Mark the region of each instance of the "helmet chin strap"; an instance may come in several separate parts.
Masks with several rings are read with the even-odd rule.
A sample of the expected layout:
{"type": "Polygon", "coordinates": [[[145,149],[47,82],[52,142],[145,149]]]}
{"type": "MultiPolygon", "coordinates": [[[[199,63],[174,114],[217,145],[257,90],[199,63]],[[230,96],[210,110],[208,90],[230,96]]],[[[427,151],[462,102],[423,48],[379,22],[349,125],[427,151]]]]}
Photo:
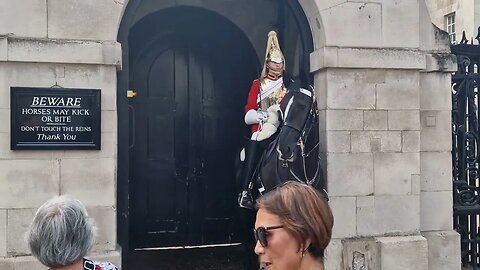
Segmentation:
{"type": "Polygon", "coordinates": [[[268,74],[275,76],[277,78],[279,78],[282,74],[283,70],[277,71],[271,70],[273,69],[268,69],[268,74]]]}

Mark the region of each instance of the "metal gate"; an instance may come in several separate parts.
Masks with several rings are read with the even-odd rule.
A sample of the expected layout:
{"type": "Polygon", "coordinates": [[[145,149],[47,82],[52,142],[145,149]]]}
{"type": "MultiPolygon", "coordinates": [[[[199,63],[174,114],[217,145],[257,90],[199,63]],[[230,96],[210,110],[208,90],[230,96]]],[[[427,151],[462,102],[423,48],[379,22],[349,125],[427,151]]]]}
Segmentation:
{"type": "Polygon", "coordinates": [[[480,213],[480,197],[479,130],[479,99],[478,84],[480,80],[478,69],[480,62],[480,36],[476,37],[477,42],[468,43],[464,33],[461,44],[451,46],[451,52],[457,56],[458,71],[452,75],[452,150],[453,180],[453,211],[454,229],[461,234],[461,257],[463,267],[468,265],[473,269],[480,269],[480,225],[479,221],[480,213]]]}

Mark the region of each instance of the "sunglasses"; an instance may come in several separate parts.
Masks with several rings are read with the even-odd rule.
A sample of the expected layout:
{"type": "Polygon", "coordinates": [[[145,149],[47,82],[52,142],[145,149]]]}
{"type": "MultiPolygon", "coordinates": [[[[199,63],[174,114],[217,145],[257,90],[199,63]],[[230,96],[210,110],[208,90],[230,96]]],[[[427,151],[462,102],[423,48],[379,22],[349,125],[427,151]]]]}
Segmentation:
{"type": "Polygon", "coordinates": [[[277,226],[260,227],[253,229],[255,240],[255,242],[260,242],[260,243],[263,247],[267,247],[268,243],[267,241],[268,231],[271,230],[282,228],[285,227],[282,225],[275,225],[277,226]]]}

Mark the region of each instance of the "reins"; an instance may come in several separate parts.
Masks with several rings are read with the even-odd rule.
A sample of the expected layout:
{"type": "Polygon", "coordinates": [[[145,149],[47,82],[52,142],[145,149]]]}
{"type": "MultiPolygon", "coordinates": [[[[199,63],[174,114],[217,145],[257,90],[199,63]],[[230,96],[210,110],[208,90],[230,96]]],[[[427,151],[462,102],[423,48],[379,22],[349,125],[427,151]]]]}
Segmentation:
{"type": "MultiPolygon", "coordinates": [[[[313,99],[308,117],[302,129],[301,130],[287,123],[283,126],[287,126],[301,133],[298,140],[297,145],[300,149],[300,153],[302,158],[303,180],[293,171],[291,166],[289,166],[289,163],[293,163],[293,158],[294,154],[292,152],[292,156],[285,159],[278,158],[276,163],[276,176],[279,181],[280,179],[279,166],[279,162],[283,163],[281,164],[282,168],[288,168],[290,173],[297,181],[306,183],[313,186],[314,183],[318,178],[320,170],[320,154],[318,154],[317,159],[317,164],[316,168],[315,173],[311,179],[308,178],[306,166],[306,158],[309,157],[312,152],[320,146],[318,141],[307,153],[305,150],[306,144],[312,128],[313,124],[318,121],[318,110],[315,95],[311,98],[313,99]]],[[[277,146],[278,142],[278,137],[275,147],[276,148],[280,158],[281,154],[277,146]]]]}

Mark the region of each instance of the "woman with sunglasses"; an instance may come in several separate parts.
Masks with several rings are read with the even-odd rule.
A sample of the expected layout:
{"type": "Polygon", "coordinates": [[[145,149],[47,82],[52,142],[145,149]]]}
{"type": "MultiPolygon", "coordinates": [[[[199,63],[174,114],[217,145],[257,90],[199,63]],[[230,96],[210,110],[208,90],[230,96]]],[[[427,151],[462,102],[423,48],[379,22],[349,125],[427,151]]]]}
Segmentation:
{"type": "Polygon", "coordinates": [[[324,251],[331,238],[333,223],[333,216],[326,199],[317,190],[303,183],[288,181],[257,200],[257,213],[254,232],[256,241],[255,252],[259,257],[260,262],[264,269],[273,270],[323,270],[324,251]]]}

